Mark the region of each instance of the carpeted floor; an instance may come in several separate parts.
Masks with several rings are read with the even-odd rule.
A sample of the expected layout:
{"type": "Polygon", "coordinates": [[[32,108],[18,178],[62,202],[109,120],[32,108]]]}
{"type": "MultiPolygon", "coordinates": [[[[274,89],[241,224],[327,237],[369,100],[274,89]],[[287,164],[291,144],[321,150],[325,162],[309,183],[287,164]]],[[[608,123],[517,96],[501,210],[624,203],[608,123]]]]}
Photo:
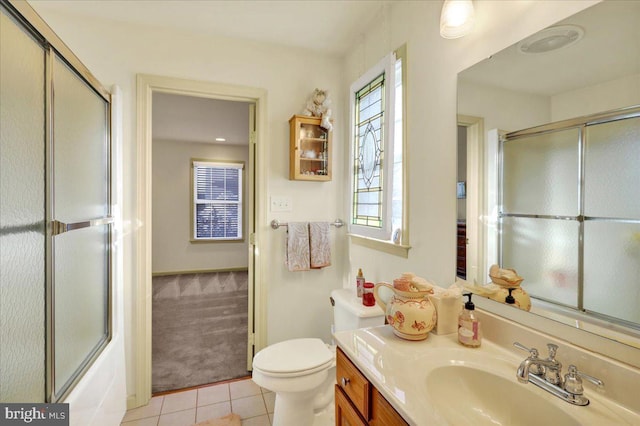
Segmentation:
{"type": "Polygon", "coordinates": [[[247,342],[247,272],[224,272],[226,273],[192,274],[153,277],[152,334],[152,393],[179,389],[241,377],[251,374],[246,370],[247,342]]]}

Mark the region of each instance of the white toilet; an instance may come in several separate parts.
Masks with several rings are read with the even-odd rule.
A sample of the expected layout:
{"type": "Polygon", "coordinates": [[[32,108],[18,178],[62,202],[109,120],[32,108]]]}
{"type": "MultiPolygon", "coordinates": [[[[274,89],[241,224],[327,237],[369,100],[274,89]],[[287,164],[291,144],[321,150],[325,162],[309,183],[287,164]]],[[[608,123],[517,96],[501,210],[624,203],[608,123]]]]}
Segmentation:
{"type": "MultiPolygon", "coordinates": [[[[322,411],[333,401],[335,377],[335,349],[317,338],[303,338],[284,341],[267,347],[257,353],[253,361],[253,381],[260,386],[276,393],[273,426],[310,426],[314,424],[314,416],[322,411]]],[[[332,290],[331,297],[333,306],[334,330],[339,331],[379,325],[384,324],[384,312],[377,306],[365,307],[352,289],[332,290]]]]}

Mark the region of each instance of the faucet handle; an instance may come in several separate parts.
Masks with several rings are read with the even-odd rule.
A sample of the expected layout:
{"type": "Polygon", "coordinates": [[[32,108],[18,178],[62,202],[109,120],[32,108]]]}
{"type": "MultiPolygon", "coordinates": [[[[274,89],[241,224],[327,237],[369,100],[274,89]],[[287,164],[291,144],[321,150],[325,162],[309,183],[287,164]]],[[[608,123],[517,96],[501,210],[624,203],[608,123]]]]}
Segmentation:
{"type": "Polygon", "coordinates": [[[547,344],[548,350],[548,354],[549,352],[548,359],[551,360],[555,360],[555,358],[558,348],[558,346],[554,344],[550,343],[547,344]]]}
{"type": "Polygon", "coordinates": [[[576,395],[580,395],[583,393],[582,378],[586,379],[591,382],[599,388],[603,388],[605,384],[601,380],[587,374],[580,372],[575,365],[570,365],[568,368],[568,372],[565,376],[565,382],[564,387],[566,391],[572,394],[576,395]]]}
{"type": "Polygon", "coordinates": [[[530,353],[531,358],[537,358],[539,354],[537,349],[535,348],[529,348],[525,346],[518,342],[513,342],[513,346],[519,349],[526,351],[530,353]]]}
{"type": "MultiPolygon", "coordinates": [[[[514,342],[513,345],[518,348],[523,350],[529,352],[530,354],[529,358],[533,360],[538,359],[539,353],[536,348],[529,348],[523,345],[518,342],[514,342]]],[[[531,366],[529,371],[536,375],[541,376],[545,374],[545,367],[537,363],[531,364],[531,366]]]]}

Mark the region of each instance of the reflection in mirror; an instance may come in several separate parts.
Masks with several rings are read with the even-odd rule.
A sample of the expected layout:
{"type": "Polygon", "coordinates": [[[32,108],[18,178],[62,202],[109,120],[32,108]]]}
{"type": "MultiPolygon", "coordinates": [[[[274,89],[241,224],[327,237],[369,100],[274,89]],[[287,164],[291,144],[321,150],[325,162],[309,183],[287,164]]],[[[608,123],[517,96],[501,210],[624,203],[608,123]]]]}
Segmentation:
{"type": "MultiPolygon", "coordinates": [[[[483,286],[490,282],[489,267],[493,264],[516,269],[524,279],[521,285],[532,297],[532,312],[640,348],[640,198],[637,191],[640,186],[640,117],[640,91],[640,2],[608,1],[593,6],[500,52],[460,73],[458,80],[458,121],[465,129],[458,131],[459,172],[458,181],[466,181],[466,207],[458,199],[458,244],[463,232],[468,240],[463,251],[458,245],[458,276],[467,278],[470,283],[483,286]],[[476,117],[486,129],[476,140],[469,136],[470,117],[476,117]]],[[[505,312],[488,302],[479,302],[484,309],[505,312]]]]}

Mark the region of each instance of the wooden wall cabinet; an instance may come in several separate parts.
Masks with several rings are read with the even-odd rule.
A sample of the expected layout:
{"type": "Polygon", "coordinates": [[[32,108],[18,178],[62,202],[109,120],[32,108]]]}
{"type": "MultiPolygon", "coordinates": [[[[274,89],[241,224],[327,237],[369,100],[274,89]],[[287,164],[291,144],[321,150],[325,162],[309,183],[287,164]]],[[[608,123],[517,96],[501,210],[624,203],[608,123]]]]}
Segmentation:
{"type": "Polygon", "coordinates": [[[336,368],[337,382],[335,389],[335,404],[336,426],[404,426],[409,425],[338,347],[337,352],[337,364],[336,368]]]}
{"type": "Polygon", "coordinates": [[[294,180],[319,181],[331,181],[331,168],[332,132],[328,132],[320,126],[321,118],[299,115],[295,115],[289,120],[290,126],[290,168],[289,179],[294,180]]]}

